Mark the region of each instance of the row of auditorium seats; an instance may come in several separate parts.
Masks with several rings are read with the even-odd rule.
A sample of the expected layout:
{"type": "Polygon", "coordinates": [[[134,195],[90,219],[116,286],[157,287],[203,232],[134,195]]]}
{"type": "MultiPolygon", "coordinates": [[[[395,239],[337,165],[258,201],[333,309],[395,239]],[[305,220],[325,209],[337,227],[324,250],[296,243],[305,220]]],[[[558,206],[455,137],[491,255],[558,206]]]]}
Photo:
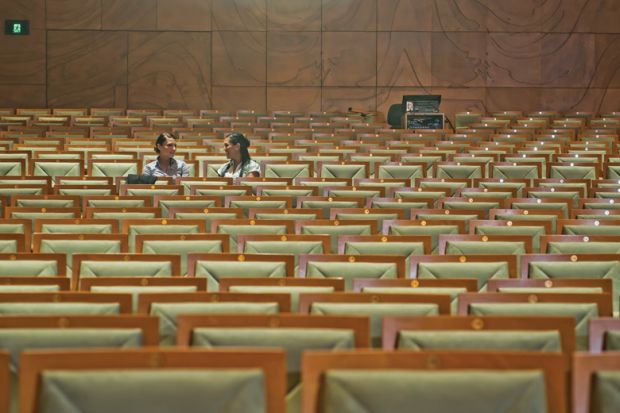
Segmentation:
{"type": "Polygon", "coordinates": [[[455,130],[391,130],[379,119],[352,113],[239,112],[167,110],[0,109],[0,352],[0,399],[0,413],[11,412],[262,412],[390,412],[419,411],[604,413],[617,411],[620,383],[620,223],[615,200],[620,197],[619,113],[500,112],[487,115],[457,113],[455,130]],[[160,179],[153,185],[129,185],[124,178],[155,158],[153,139],[164,130],[179,134],[177,157],[189,163],[192,177],[160,179]],[[214,169],[223,163],[222,138],[231,130],[244,132],[252,141],[252,157],[262,164],[261,178],[218,178],[214,169]]]}

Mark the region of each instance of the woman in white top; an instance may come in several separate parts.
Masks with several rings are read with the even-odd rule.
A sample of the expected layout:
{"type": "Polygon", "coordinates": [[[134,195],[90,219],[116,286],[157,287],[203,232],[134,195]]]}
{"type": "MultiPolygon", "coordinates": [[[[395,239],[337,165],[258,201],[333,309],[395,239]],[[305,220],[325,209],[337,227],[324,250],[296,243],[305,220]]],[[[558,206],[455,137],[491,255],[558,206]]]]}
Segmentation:
{"type": "Polygon", "coordinates": [[[233,132],[226,135],[224,142],[224,150],[229,161],[220,167],[217,172],[219,177],[256,177],[260,176],[260,166],[256,161],[252,160],[248,150],[251,142],[242,134],[237,132],[233,132]]]}

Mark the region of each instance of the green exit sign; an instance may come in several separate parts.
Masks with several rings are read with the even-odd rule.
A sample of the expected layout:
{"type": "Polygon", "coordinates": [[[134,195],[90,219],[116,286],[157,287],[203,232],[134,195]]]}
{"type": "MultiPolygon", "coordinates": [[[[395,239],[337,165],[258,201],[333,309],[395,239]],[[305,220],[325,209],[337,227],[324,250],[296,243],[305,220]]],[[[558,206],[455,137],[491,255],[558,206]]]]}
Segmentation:
{"type": "Polygon", "coordinates": [[[28,20],[5,20],[5,35],[28,35],[29,33],[30,25],[28,20]]]}

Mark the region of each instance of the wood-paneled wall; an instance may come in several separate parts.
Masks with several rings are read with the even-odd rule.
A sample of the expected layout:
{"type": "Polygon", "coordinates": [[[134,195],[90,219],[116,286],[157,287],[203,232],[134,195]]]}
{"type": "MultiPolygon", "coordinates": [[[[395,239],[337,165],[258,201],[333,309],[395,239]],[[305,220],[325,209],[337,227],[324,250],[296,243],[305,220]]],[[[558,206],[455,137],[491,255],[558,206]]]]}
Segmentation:
{"type": "Polygon", "coordinates": [[[92,107],[243,108],[261,110],[341,110],[354,107],[387,111],[389,104],[399,102],[403,94],[434,93],[443,95],[443,107],[449,114],[457,110],[543,109],[603,111],[620,110],[620,0],[177,0],[0,0],[0,17],[31,19],[31,36],[23,37],[0,36],[0,107],[92,107]]]}

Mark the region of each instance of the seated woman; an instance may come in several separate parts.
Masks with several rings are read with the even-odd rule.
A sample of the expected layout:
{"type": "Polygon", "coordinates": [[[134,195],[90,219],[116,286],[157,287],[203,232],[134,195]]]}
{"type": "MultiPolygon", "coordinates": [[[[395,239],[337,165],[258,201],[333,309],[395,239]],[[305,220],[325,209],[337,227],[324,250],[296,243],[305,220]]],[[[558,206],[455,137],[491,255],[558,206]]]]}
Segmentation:
{"type": "Polygon", "coordinates": [[[172,133],[164,132],[157,137],[155,144],[155,150],[159,155],[157,159],[145,165],[143,169],[143,174],[146,175],[158,177],[184,177],[189,176],[189,169],[186,163],[181,160],[175,160],[174,157],[177,147],[176,138],[172,133]]]}
{"type": "Polygon", "coordinates": [[[252,160],[248,150],[251,142],[242,134],[237,132],[233,132],[225,136],[224,143],[224,150],[229,161],[220,167],[217,172],[219,177],[256,177],[260,176],[260,166],[256,161],[252,160]]]}

